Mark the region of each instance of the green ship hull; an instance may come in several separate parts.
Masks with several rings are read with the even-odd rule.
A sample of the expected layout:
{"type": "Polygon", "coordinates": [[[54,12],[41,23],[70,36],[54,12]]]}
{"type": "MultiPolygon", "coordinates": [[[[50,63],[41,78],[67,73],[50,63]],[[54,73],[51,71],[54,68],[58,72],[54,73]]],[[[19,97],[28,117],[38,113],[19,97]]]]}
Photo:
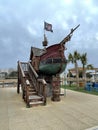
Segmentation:
{"type": "Polygon", "coordinates": [[[48,75],[54,75],[59,73],[59,74],[63,72],[65,70],[66,66],[66,64],[63,64],[58,63],[54,64],[40,64],[39,69],[40,73],[42,73],[48,75]]]}

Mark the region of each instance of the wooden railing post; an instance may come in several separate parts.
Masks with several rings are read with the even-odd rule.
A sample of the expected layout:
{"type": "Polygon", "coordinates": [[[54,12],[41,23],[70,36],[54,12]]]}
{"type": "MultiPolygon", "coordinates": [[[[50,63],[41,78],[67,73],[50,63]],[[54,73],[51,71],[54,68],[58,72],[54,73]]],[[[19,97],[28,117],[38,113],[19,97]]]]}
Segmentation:
{"type": "MultiPolygon", "coordinates": [[[[18,61],[18,79],[17,92],[18,94],[20,91],[20,85],[21,83],[22,91],[22,97],[25,101],[25,89],[26,85],[25,81],[26,79],[25,74],[22,67],[22,62],[18,61]]],[[[25,64],[26,64],[26,63],[25,62],[25,64]]]]}
{"type": "Polygon", "coordinates": [[[17,68],[18,74],[18,78],[17,87],[17,91],[18,95],[20,92],[20,88],[19,84],[20,86],[19,74],[20,73],[19,70],[19,60],[18,63],[17,68]]]}
{"type": "Polygon", "coordinates": [[[30,104],[29,97],[29,90],[30,84],[28,80],[26,80],[26,107],[29,108],[30,108],[30,104]]]}
{"type": "Polygon", "coordinates": [[[46,90],[47,92],[46,87],[47,89],[47,84],[45,80],[43,79],[38,79],[39,87],[38,85],[38,90],[39,94],[43,96],[44,98],[44,105],[46,105],[47,100],[46,96],[47,98],[46,90]]]}
{"type": "Polygon", "coordinates": [[[46,92],[46,85],[45,83],[44,90],[44,104],[45,106],[47,102],[47,98],[45,97],[47,97],[46,92]]]}

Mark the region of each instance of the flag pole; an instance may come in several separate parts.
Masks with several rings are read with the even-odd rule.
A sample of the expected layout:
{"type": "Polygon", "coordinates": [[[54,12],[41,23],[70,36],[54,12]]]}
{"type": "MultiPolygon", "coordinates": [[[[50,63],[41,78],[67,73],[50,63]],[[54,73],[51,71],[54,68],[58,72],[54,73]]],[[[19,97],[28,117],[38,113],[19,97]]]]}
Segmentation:
{"type": "Polygon", "coordinates": [[[44,42],[45,40],[45,20],[44,22],[44,42]]]}
{"type": "Polygon", "coordinates": [[[44,22],[44,42],[45,40],[45,20],[44,22]]]}
{"type": "Polygon", "coordinates": [[[46,47],[48,43],[47,38],[45,32],[45,20],[44,23],[44,38],[43,45],[46,50],[46,47]]]}

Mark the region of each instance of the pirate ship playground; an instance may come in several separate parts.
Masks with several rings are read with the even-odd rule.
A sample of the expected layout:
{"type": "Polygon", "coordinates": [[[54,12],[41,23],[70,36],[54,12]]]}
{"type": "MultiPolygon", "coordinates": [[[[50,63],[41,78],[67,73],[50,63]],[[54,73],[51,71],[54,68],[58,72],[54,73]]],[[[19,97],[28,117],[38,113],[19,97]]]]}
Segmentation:
{"type": "Polygon", "coordinates": [[[29,107],[39,105],[46,105],[47,101],[47,97],[50,96],[52,101],[60,101],[60,74],[65,70],[67,63],[66,56],[65,58],[64,52],[66,49],[65,45],[69,40],[70,42],[73,33],[80,25],[77,26],[73,29],[71,29],[70,33],[60,42],[56,44],[50,45],[52,46],[47,47],[48,43],[47,38],[45,32],[45,30],[53,32],[52,27],[52,25],[45,22],[44,21],[44,41],[42,42],[44,48],[42,49],[34,47],[31,47],[30,54],[30,61],[28,62],[22,62],[18,61],[18,78],[17,93],[20,93],[20,86],[22,89],[22,97],[26,103],[26,106],[29,107]]]}

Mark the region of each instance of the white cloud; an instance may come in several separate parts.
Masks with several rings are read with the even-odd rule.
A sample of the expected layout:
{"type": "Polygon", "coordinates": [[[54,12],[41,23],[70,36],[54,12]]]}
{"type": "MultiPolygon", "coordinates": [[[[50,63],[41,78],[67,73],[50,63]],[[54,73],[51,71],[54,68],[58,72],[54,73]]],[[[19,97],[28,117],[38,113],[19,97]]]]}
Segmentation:
{"type": "Polygon", "coordinates": [[[62,3],[63,5],[67,5],[67,6],[72,4],[73,2],[73,0],[63,0],[62,3]]]}
{"type": "Polygon", "coordinates": [[[88,16],[85,18],[85,20],[88,24],[92,22],[92,17],[88,16]]]}
{"type": "Polygon", "coordinates": [[[30,26],[27,26],[27,29],[32,36],[35,35],[33,36],[37,36],[37,32],[30,26]]]}
{"type": "Polygon", "coordinates": [[[98,42],[98,31],[95,36],[95,37],[98,42]]]}
{"type": "MultiPolygon", "coordinates": [[[[63,0],[59,1],[55,0],[49,1],[51,0],[39,0],[41,1],[31,0],[27,1],[27,0],[16,1],[10,0],[0,0],[0,46],[6,51],[4,52],[0,50],[0,58],[2,62],[0,63],[0,67],[6,67],[12,65],[14,66],[17,59],[28,59],[29,52],[30,47],[34,44],[37,46],[41,46],[43,38],[43,26],[44,20],[51,23],[53,26],[54,33],[46,32],[49,43],[49,45],[53,44],[57,42],[60,42],[61,39],[65,37],[72,27],[74,27],[80,24],[80,26],[74,33],[72,39],[67,45],[67,52],[76,50],[77,48],[80,52],[86,50],[89,55],[87,56],[91,56],[91,47],[92,49],[93,55],[95,54],[96,56],[96,47],[98,50],[98,31],[97,33],[98,27],[98,4],[97,0],[63,0]],[[7,60],[9,64],[4,64],[3,60],[4,58],[6,62],[7,60]],[[7,49],[10,45],[11,50],[7,49]],[[12,56],[11,60],[9,60],[11,56],[12,54],[12,56]],[[13,56],[14,52],[16,54],[13,56]]],[[[96,64],[95,59],[92,59],[92,62],[96,64]]]]}

